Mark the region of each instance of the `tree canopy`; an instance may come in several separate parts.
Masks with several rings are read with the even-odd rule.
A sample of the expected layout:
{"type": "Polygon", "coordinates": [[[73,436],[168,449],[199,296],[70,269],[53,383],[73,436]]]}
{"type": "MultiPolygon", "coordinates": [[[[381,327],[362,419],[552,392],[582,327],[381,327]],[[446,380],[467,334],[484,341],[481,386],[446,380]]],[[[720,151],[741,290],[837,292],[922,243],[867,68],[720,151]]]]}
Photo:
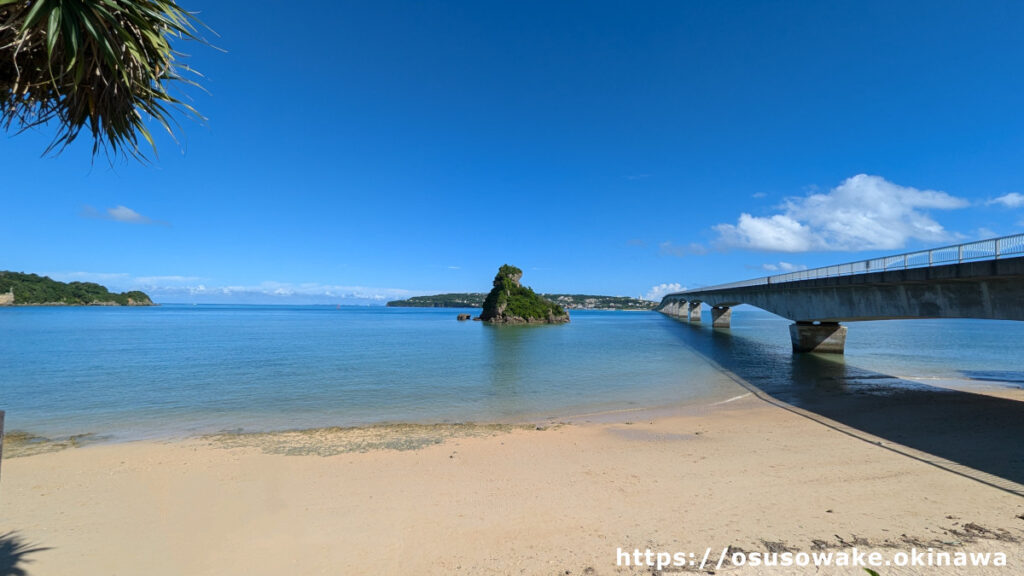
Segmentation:
{"type": "Polygon", "coordinates": [[[84,305],[107,304],[130,305],[152,305],[151,299],[143,291],[133,291],[118,293],[112,293],[105,287],[98,284],[86,282],[76,282],[66,283],[55,281],[48,277],[9,271],[0,271],[0,294],[14,293],[14,305],[49,304],[84,305]]]}
{"type": "Polygon", "coordinates": [[[84,128],[93,138],[93,157],[102,149],[115,155],[122,154],[144,161],[145,157],[139,145],[140,135],[156,151],[147,123],[152,119],[174,137],[172,113],[177,109],[201,119],[199,112],[168,92],[174,84],[198,85],[189,75],[193,71],[178,60],[183,55],[172,47],[171,40],[188,39],[204,42],[195,34],[201,23],[172,0],[0,0],[0,123],[8,132],[56,122],[57,134],[44,153],[59,152],[72,143],[84,128]]]}

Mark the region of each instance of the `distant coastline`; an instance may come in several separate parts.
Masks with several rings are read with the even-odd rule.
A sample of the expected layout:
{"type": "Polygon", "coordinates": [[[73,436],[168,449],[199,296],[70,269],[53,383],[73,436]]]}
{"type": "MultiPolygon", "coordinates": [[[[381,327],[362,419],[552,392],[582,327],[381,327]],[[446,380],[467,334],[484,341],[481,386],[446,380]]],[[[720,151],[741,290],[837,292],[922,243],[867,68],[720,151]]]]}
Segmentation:
{"type": "Polygon", "coordinates": [[[0,271],[0,307],[37,306],[155,306],[150,297],[142,291],[131,291],[119,293],[110,292],[107,288],[98,284],[85,282],[75,282],[67,283],[56,281],[48,277],[18,272],[0,271]]]}
{"type": "MultiPolygon", "coordinates": [[[[0,307],[18,308],[19,307],[156,307],[161,305],[150,301],[147,303],[138,303],[133,301],[126,304],[110,301],[98,301],[83,303],[50,302],[30,303],[5,303],[0,297],[0,307]]],[[[1,297],[6,296],[0,293],[1,297]]]]}
{"type": "MultiPolygon", "coordinates": [[[[567,309],[578,310],[615,310],[638,311],[654,310],[660,303],[628,297],[576,294],[541,294],[539,295],[558,304],[567,309]]],[[[487,293],[446,293],[427,296],[418,296],[403,300],[391,301],[387,303],[387,307],[448,308],[481,308],[487,293]]]]}

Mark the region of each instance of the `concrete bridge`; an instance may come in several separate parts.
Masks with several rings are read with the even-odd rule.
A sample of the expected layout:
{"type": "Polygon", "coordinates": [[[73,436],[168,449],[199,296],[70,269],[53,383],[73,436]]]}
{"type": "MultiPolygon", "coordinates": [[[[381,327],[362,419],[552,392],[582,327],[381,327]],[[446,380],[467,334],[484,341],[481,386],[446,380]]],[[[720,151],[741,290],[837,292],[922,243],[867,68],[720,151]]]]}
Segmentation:
{"type": "Polygon", "coordinates": [[[749,304],[794,321],[790,333],[794,352],[844,353],[847,328],[839,322],[920,318],[967,318],[1024,320],[1024,234],[976,242],[861,261],[673,293],[664,297],[658,311],[700,323],[702,303],[710,306],[712,323],[715,328],[729,328],[731,321],[731,308],[739,304],[749,304]]]}

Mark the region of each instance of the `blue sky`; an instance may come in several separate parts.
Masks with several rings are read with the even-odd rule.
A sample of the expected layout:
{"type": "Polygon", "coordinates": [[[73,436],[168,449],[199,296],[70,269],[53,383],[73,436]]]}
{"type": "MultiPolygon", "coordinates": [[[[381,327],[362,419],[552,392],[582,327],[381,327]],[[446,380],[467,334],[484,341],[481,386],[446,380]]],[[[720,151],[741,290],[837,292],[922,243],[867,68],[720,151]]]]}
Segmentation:
{"type": "Polygon", "coordinates": [[[525,269],[524,282],[539,291],[658,296],[668,288],[693,287],[1021,231],[1024,224],[1024,36],[1024,4],[1013,2],[312,2],[271,10],[236,1],[180,0],[220,35],[212,41],[225,51],[181,43],[209,92],[186,91],[209,122],[182,119],[182,143],[158,138],[160,155],[150,166],[90,159],[85,138],[56,158],[39,157],[52,134],[44,129],[0,139],[4,176],[0,194],[0,228],[6,240],[0,268],[150,291],[159,302],[373,303],[412,294],[487,290],[497,267],[507,262],[525,269]]]}

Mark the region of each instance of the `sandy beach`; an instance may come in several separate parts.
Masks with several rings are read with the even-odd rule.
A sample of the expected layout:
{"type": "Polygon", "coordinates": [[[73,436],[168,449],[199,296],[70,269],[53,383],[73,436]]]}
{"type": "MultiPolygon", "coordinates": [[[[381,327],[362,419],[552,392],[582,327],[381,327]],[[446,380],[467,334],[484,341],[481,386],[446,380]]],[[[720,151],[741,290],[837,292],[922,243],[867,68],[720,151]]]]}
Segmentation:
{"type": "MultiPolygon", "coordinates": [[[[713,562],[727,545],[734,551],[878,550],[887,555],[912,549],[1005,552],[1008,568],[885,568],[881,574],[1009,574],[1021,571],[1024,506],[1019,484],[967,469],[949,469],[920,454],[737,388],[737,399],[713,406],[615,414],[545,426],[414,426],[211,437],[172,442],[106,443],[4,460],[0,485],[0,534],[5,534],[6,562],[34,576],[77,574],[217,575],[252,574],[590,574],[651,573],[650,567],[624,566],[617,550],[695,553],[698,564],[708,547],[713,562]]],[[[736,567],[726,562],[719,571],[740,574],[864,574],[860,568],[736,567]]]]}
{"type": "Polygon", "coordinates": [[[1024,2],[793,1],[324,1],[264,4],[232,0],[0,0],[0,452],[0,576],[1024,576],[1024,112],[1024,2]]]}

